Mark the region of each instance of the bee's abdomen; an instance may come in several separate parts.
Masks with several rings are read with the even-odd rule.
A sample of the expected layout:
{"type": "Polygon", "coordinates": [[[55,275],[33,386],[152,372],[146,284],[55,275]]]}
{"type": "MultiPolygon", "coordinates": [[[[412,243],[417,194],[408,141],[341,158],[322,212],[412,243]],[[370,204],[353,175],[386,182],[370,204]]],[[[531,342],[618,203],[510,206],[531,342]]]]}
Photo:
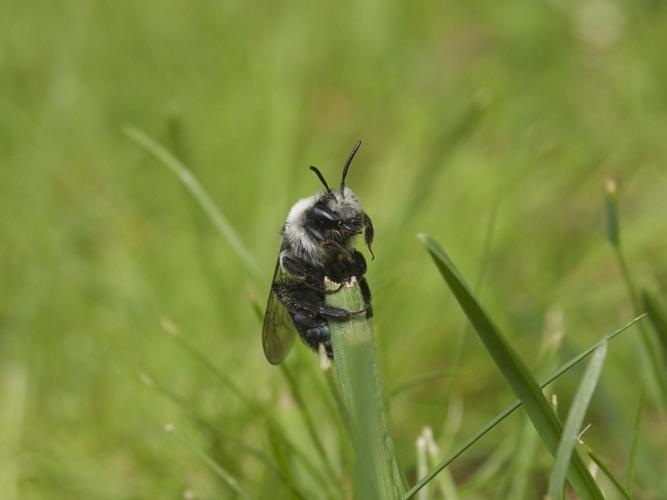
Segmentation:
{"type": "Polygon", "coordinates": [[[291,314],[293,322],[304,342],[311,347],[314,351],[318,351],[320,344],[324,346],[327,356],[333,360],[333,353],[332,349],[329,329],[327,320],[321,317],[312,317],[306,314],[299,312],[295,312],[291,314]]]}

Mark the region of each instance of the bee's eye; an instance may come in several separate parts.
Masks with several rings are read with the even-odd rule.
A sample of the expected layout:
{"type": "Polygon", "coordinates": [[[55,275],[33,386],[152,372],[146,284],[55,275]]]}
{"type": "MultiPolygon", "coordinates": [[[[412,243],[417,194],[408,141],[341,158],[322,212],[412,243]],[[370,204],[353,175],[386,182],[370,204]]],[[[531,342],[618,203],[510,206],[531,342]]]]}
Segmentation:
{"type": "Polygon", "coordinates": [[[318,206],[313,207],[313,214],[316,220],[321,223],[328,226],[329,225],[335,224],[338,220],[337,216],[333,212],[328,209],[324,207],[318,206]]]}

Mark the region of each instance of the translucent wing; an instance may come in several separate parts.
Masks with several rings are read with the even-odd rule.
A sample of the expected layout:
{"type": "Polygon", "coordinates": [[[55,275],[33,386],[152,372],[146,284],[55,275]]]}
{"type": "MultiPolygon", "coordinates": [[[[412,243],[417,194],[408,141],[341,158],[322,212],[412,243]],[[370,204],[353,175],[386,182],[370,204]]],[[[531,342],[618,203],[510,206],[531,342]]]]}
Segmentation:
{"type": "MultiPolygon", "coordinates": [[[[287,310],[280,301],[276,293],[271,289],[264,318],[262,337],[262,343],[265,356],[270,363],[276,365],[282,362],[290,351],[294,343],[297,331],[287,310]]],[[[274,273],[272,284],[289,279],[289,275],[282,270],[278,259],[274,273]]]]}

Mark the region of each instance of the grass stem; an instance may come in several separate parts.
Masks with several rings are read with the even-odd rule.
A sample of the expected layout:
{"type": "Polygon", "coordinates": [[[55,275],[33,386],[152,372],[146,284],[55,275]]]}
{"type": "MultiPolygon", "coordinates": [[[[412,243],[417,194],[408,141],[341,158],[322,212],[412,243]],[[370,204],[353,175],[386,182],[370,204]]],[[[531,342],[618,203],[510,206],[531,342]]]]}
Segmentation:
{"type": "MultiPolygon", "coordinates": [[[[405,489],[396,458],[385,414],[381,380],[377,364],[370,323],[365,314],[356,314],[348,321],[330,321],[329,325],[335,362],[343,400],[352,423],[353,441],[356,458],[354,482],[355,498],[374,499],[398,499],[403,496],[405,489]]],[[[329,305],[352,311],[361,311],[364,307],[364,301],[355,278],[345,284],[338,292],[327,295],[327,301],[329,305]]]]}

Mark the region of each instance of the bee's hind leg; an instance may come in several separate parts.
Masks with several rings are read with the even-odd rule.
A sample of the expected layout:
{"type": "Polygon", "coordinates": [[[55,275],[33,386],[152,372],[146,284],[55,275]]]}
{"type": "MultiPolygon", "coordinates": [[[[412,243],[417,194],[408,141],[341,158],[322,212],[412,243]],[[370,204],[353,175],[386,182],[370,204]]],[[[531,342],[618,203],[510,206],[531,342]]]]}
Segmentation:
{"type": "Polygon", "coordinates": [[[370,288],[364,276],[359,280],[359,284],[362,295],[367,308],[366,311],[367,318],[371,318],[373,315],[373,311],[371,303],[371,293],[370,288]]]}
{"type": "Polygon", "coordinates": [[[323,316],[330,319],[339,320],[346,320],[350,319],[354,316],[368,311],[370,307],[370,304],[365,305],[363,308],[357,311],[351,311],[322,303],[319,307],[318,313],[323,316]]]}

